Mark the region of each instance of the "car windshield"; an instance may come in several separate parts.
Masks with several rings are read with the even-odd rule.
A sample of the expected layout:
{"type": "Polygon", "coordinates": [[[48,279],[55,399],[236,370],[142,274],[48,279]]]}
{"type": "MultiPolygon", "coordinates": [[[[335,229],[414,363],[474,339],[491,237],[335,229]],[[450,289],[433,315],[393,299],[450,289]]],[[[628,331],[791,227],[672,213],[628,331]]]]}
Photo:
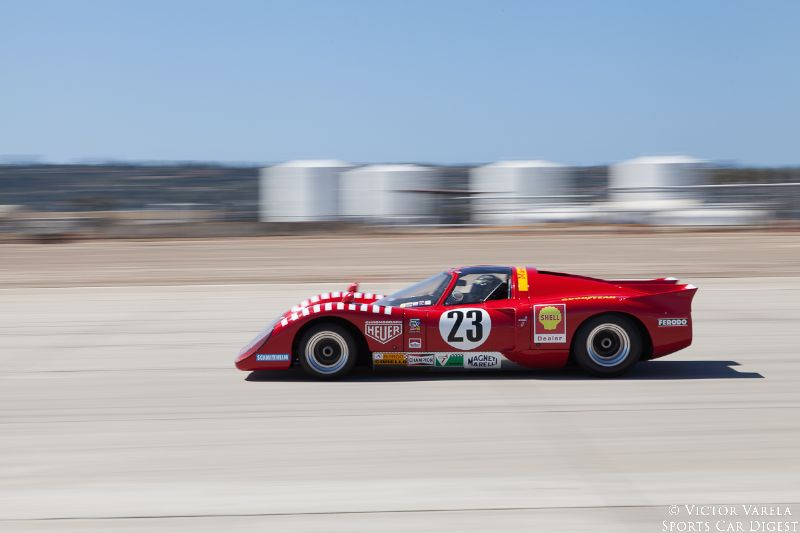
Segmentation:
{"type": "Polygon", "coordinates": [[[447,272],[442,272],[374,302],[378,305],[408,307],[428,306],[436,304],[447,287],[451,278],[451,274],[447,272]]]}

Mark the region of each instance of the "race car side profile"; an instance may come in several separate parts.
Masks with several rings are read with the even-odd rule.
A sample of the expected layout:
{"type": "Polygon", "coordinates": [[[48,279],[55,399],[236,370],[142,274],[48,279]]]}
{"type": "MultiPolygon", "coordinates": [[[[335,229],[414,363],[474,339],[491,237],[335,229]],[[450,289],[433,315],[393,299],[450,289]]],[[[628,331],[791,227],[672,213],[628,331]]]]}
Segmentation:
{"type": "Polygon", "coordinates": [[[476,369],[518,366],[530,368],[558,368],[573,362],[592,375],[606,377],[621,375],[639,361],[662,357],[692,344],[691,303],[697,288],[672,278],[641,280],[608,280],[541,270],[527,266],[470,266],[447,270],[388,296],[359,292],[356,282],[346,291],[333,291],[308,298],[273,321],[238,353],[236,367],[245,371],[287,369],[298,363],[312,377],[327,379],[343,377],[359,362],[381,368],[390,366],[476,369]]]}

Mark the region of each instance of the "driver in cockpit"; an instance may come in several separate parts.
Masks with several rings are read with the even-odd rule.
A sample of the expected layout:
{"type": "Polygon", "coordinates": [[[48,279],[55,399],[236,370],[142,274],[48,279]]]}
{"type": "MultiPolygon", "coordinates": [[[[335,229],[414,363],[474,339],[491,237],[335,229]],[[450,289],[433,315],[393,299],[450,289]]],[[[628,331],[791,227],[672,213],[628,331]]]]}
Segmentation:
{"type": "Polygon", "coordinates": [[[498,288],[503,282],[500,278],[492,274],[482,274],[474,281],[470,290],[470,301],[475,302],[484,302],[498,290],[498,288]]]}

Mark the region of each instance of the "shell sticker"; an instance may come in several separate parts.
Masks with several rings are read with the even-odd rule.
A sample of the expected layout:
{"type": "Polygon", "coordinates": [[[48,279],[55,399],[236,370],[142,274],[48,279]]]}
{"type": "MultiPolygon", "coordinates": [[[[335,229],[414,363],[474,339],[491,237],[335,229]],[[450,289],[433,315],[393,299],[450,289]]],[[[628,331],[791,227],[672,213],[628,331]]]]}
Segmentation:
{"type": "Polygon", "coordinates": [[[555,343],[566,343],[566,304],[534,305],[534,344],[555,343]]]}

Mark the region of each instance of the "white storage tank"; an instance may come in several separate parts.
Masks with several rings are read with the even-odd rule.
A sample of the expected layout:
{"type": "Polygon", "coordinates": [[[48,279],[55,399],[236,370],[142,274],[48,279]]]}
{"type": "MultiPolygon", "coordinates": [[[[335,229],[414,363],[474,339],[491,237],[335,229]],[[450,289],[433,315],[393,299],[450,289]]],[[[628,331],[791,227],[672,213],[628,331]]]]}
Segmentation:
{"type": "Polygon", "coordinates": [[[400,165],[371,165],[352,169],[342,173],[341,182],[341,211],[343,219],[356,222],[405,224],[433,222],[436,216],[436,199],[431,190],[439,187],[437,176],[432,168],[408,164],[400,165]]]}
{"type": "Polygon", "coordinates": [[[524,214],[536,209],[568,201],[563,197],[571,192],[572,184],[572,172],[570,168],[560,164],[541,160],[501,161],[472,169],[470,173],[470,189],[473,196],[472,205],[473,219],[480,223],[511,223],[520,222],[525,218],[524,214]]]}
{"type": "Polygon", "coordinates": [[[701,160],[686,156],[645,156],[625,161],[611,166],[609,174],[610,199],[614,202],[624,203],[687,199],[691,198],[700,199],[700,191],[688,189],[670,189],[670,187],[681,187],[703,184],[705,180],[704,171],[705,163],[701,160]]]}
{"type": "Polygon", "coordinates": [[[295,160],[262,169],[260,175],[260,220],[267,222],[312,222],[337,220],[340,215],[339,191],[340,187],[340,174],[351,167],[348,163],[334,160],[295,160]]]}

